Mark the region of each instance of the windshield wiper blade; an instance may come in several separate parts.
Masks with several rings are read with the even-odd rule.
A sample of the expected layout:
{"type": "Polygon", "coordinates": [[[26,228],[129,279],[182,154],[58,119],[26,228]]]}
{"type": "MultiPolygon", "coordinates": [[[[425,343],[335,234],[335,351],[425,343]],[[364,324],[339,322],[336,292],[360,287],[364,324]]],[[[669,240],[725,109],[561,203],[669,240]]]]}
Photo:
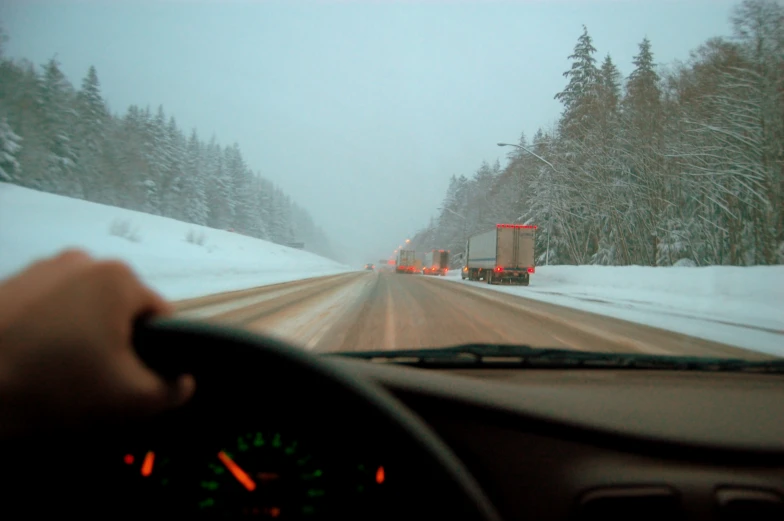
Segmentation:
{"type": "Polygon", "coordinates": [[[461,361],[468,360],[480,361],[488,357],[513,357],[528,356],[536,354],[543,350],[524,345],[467,344],[451,347],[403,350],[348,352],[329,353],[333,355],[366,359],[377,361],[384,359],[392,361],[400,361],[415,359],[426,361],[431,360],[457,360],[461,361]]]}
{"type": "Polygon", "coordinates": [[[466,344],[453,347],[386,351],[340,352],[331,354],[342,357],[357,358],[373,361],[434,368],[441,367],[519,367],[542,368],[615,368],[644,369],[753,372],[784,373],[784,359],[757,362],[740,359],[730,359],[707,357],[652,355],[631,353],[593,352],[554,348],[535,348],[525,345],[483,344],[466,344]]]}

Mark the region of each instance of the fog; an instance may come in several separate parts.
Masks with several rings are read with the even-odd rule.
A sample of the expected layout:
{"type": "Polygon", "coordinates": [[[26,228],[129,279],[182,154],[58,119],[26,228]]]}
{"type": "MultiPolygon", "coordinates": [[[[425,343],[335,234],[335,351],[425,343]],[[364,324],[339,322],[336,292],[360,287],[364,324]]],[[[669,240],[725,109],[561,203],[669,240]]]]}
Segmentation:
{"type": "Polygon", "coordinates": [[[222,144],[238,143],[249,165],[277,184],[320,223],[344,262],[375,262],[390,255],[394,249],[435,215],[451,174],[472,175],[482,162],[505,161],[506,151],[495,146],[498,141],[516,142],[523,131],[528,136],[555,123],[562,107],[552,97],[563,88],[570,55],[585,23],[601,60],[608,52],[623,74],[628,74],[638,43],[647,35],[659,64],[689,57],[689,52],[710,37],[729,34],[728,16],[735,1],[715,0],[691,1],[638,0],[592,1],[442,2],[215,2],[47,2],[3,0],[0,4],[0,22],[9,36],[5,54],[40,64],[56,55],[70,81],[77,86],[91,64],[97,68],[102,91],[113,112],[124,113],[129,104],[163,106],[185,130],[195,126],[204,137],[214,134],[222,144]]]}

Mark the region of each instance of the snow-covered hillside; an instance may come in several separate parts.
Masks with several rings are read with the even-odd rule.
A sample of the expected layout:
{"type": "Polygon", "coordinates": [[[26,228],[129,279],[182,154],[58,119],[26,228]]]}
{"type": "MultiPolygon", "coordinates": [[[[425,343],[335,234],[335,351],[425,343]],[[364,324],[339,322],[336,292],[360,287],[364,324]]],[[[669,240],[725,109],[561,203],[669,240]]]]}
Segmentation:
{"type": "MultiPolygon", "coordinates": [[[[487,285],[482,282],[466,282],[524,297],[579,309],[733,345],[784,356],[784,266],[731,267],[721,266],[683,268],[675,267],[546,266],[537,268],[528,287],[487,285]]],[[[461,281],[460,272],[455,270],[447,279],[461,281]]]]}
{"type": "Polygon", "coordinates": [[[80,247],[101,258],[117,258],[127,261],[146,282],[170,299],[180,299],[274,283],[350,271],[347,267],[314,254],[237,234],[189,224],[171,219],[36,191],[0,182],[0,279],[9,276],[36,259],[56,253],[67,247],[80,247]]]}

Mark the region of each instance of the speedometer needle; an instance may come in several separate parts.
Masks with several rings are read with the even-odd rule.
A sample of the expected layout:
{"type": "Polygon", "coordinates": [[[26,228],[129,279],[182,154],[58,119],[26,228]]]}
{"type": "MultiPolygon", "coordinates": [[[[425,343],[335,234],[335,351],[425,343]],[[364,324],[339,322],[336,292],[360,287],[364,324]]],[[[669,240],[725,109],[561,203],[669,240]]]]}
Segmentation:
{"type": "Polygon", "coordinates": [[[217,456],[220,460],[231,473],[248,491],[252,491],[256,488],[256,484],[245,471],[240,468],[224,451],[220,451],[217,456]]]}

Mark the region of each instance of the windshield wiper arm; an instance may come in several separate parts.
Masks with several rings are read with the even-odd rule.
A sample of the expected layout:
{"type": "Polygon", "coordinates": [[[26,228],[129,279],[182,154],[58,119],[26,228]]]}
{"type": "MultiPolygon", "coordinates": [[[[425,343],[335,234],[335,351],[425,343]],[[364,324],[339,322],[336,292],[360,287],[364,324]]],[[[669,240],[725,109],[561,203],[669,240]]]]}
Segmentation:
{"type": "Polygon", "coordinates": [[[333,353],[337,356],[432,368],[443,367],[520,367],[543,368],[615,368],[713,371],[734,371],[784,373],[784,359],[757,362],[740,359],[728,359],[708,357],[670,356],[628,353],[592,352],[553,348],[535,348],[525,345],[483,344],[466,344],[445,348],[381,351],[346,352],[333,353]]]}

